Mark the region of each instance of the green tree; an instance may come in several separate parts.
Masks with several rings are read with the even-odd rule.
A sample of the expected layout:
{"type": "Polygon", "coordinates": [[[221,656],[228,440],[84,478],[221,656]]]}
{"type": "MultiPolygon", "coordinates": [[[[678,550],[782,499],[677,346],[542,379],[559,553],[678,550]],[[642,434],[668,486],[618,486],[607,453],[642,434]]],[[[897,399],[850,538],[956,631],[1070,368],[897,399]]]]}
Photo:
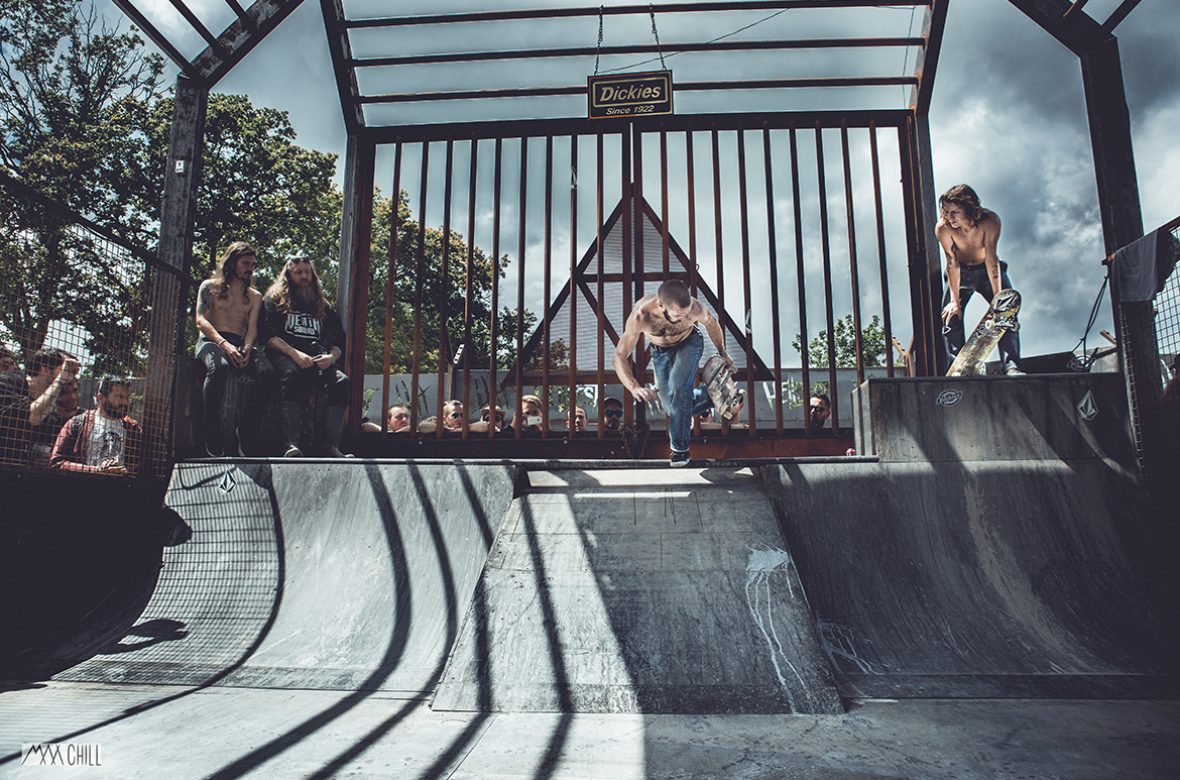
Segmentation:
{"type": "MultiPolygon", "coordinates": [[[[391,373],[407,373],[412,369],[415,303],[420,295],[420,372],[437,373],[439,360],[441,312],[440,301],[446,308],[446,359],[453,360],[469,327],[471,331],[465,347],[465,357],[472,369],[489,367],[492,261],[480,247],[471,247],[471,299],[466,301],[468,243],[453,229],[447,237],[447,274],[443,274],[444,231],[426,226],[421,276],[418,272],[419,222],[412,217],[406,191],[398,193],[398,235],[394,274],[391,339],[391,373]]],[[[366,373],[380,373],[383,367],[389,261],[389,242],[394,200],[377,196],[374,205],[366,336],[366,373]]],[[[520,313],[504,305],[497,316],[496,352],[498,369],[504,370],[515,358],[517,332],[527,339],[536,323],[536,315],[527,309],[520,313]]],[[[510,260],[504,255],[498,265],[499,279],[505,279],[510,260]]]]}
{"type": "MultiPolygon", "coordinates": [[[[144,51],[141,38],[102,22],[93,6],[74,0],[45,0],[36,3],[0,0],[0,162],[9,173],[67,208],[86,214],[141,244],[151,217],[128,206],[144,183],[127,161],[137,158],[145,141],[139,120],[161,93],[162,58],[144,51]]],[[[136,359],[125,334],[146,306],[142,269],[136,260],[113,267],[112,255],[56,212],[5,193],[0,196],[0,299],[0,326],[18,340],[26,353],[41,346],[53,320],[68,320],[89,332],[90,347],[110,341],[103,368],[128,369],[136,359]]]]}
{"type": "MultiPolygon", "coordinates": [[[[848,314],[834,322],[834,342],[836,367],[856,367],[856,348],[855,331],[852,314],[848,314]]],[[[879,315],[873,315],[871,319],[861,330],[861,337],[864,365],[868,367],[884,366],[886,345],[884,332],[879,315]]],[[[809,363],[812,368],[828,368],[828,333],[826,329],[821,331],[808,342],[808,353],[809,363]]],[[[792,342],[792,347],[802,353],[802,339],[797,332],[792,342]]]]}

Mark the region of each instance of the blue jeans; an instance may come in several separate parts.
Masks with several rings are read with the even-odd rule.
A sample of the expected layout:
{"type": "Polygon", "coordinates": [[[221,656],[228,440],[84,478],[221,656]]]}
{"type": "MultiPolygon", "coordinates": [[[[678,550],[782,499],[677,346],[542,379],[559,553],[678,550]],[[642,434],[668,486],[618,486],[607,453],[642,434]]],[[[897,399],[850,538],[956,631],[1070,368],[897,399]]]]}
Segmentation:
{"type": "Polygon", "coordinates": [[[692,417],[708,410],[713,404],[704,388],[694,386],[695,377],[704,349],[703,334],[695,327],[688,337],[677,345],[668,348],[651,346],[652,366],[662,403],[668,415],[668,430],[671,448],[680,452],[688,451],[692,417]]]}
{"type": "MultiPolygon", "coordinates": [[[[990,305],[994,294],[984,263],[974,266],[960,267],[959,296],[961,312],[965,312],[967,303],[977,290],[990,305]]],[[[961,315],[953,320],[945,331],[945,342],[948,355],[952,362],[964,346],[966,338],[963,316],[961,315]]],[[[1009,330],[1000,340],[998,346],[1002,366],[1019,365],[1020,359],[1019,333],[1009,330]]],[[[1012,287],[1007,273],[1007,262],[1000,261],[1002,287],[1007,289],[1012,287]]],[[[943,307],[951,302],[951,293],[948,285],[944,293],[943,307]]]]}

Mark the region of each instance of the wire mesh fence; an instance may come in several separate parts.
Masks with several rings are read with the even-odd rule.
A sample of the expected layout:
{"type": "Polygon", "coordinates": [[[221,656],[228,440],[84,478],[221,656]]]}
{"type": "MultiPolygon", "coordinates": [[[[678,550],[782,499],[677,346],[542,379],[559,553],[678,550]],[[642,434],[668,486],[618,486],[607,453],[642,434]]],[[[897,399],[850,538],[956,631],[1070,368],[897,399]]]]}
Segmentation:
{"type": "Polygon", "coordinates": [[[172,273],[150,254],[81,217],[62,208],[8,177],[0,177],[0,464],[7,469],[34,469],[86,474],[161,476],[169,461],[171,384],[150,390],[145,382],[150,361],[174,362],[168,344],[148,345],[153,313],[178,306],[174,296],[155,283],[157,274],[172,273]]]}
{"type": "Polygon", "coordinates": [[[1172,459],[1180,457],[1180,272],[1175,268],[1180,261],[1180,224],[1171,227],[1170,232],[1172,240],[1162,242],[1163,247],[1171,253],[1172,272],[1162,290],[1155,298],[1155,328],[1160,374],[1160,403],[1157,409],[1160,455],[1172,459]]]}

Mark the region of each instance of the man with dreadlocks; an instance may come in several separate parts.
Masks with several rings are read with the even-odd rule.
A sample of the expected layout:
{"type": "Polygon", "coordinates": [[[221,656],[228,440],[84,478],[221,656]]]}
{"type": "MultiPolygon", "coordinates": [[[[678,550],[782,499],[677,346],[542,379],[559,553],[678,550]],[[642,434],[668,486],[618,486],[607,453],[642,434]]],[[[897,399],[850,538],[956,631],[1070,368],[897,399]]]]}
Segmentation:
{"type": "Polygon", "coordinates": [[[251,284],[256,258],[255,249],[244,241],[235,241],[228,246],[210,277],[201,283],[198,291],[195,320],[199,333],[195,356],[204,364],[206,373],[203,386],[205,446],[209,455],[240,454],[238,433],[247,394],[243,387],[252,383],[258,372],[258,361],[251,358],[257,337],[262,296],[251,284]]]}
{"type": "Polygon", "coordinates": [[[313,447],[318,453],[334,457],[344,457],[337,446],[349,397],[350,379],[335,366],[342,354],[345,336],[339,316],[325,300],[318,276],[307,257],[291,257],[264,296],[264,324],[267,352],[279,379],[282,408],[281,424],[285,457],[300,457],[304,454],[299,443],[308,392],[324,391],[326,404],[321,404],[315,428],[313,447]]]}

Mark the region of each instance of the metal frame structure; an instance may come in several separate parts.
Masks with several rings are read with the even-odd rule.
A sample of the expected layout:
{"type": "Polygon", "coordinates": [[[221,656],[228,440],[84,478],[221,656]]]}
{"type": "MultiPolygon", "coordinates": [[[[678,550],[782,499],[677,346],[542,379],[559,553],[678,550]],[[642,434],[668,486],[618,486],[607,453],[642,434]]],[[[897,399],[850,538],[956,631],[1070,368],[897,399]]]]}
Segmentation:
{"type": "MultiPolygon", "coordinates": [[[[929,109],[949,0],[737,0],[487,11],[360,19],[347,19],[342,0],[320,0],[348,138],[338,304],[351,337],[346,359],[354,377],[363,371],[364,316],[368,274],[375,159],[378,145],[449,138],[556,136],[580,132],[580,121],[564,119],[387,127],[367,124],[365,107],[373,105],[559,96],[581,93],[583,85],[507,85],[477,89],[363,94],[357,72],[370,68],[478,62],[538,60],[588,56],[587,46],[513,51],[450,51],[397,56],[354,57],[350,34],[364,30],[621,15],[656,15],[813,8],[850,9],[905,5],[926,8],[922,36],[815,40],[715,41],[605,47],[594,52],[646,54],[666,50],[730,52],[811,48],[866,49],[893,46],[914,46],[919,50],[913,75],[753,79],[678,83],[676,91],[773,90],[910,85],[911,97],[899,124],[911,306],[915,324],[914,363],[919,375],[945,370],[946,359],[940,341],[941,260],[931,232],[936,218],[929,122],[929,109]]],[[[162,226],[161,260],[186,273],[191,262],[193,209],[199,176],[205,106],[208,90],[299,5],[301,0],[257,0],[248,7],[226,0],[237,20],[215,37],[181,0],[170,1],[208,46],[191,61],[136,8],[133,0],[114,1],[180,68],[162,226]]],[[[1084,0],[1009,0],[1016,7],[1079,56],[1085,89],[1107,252],[1143,234],[1123,84],[1114,29],[1139,2],[1125,0],[1102,25],[1083,12],[1084,0]]],[[[638,132],[665,133],[687,119],[675,117],[656,127],[637,120],[638,132]]],[[[894,111],[875,117],[880,126],[893,125],[894,111]]],[[[362,383],[354,382],[354,410],[360,407],[362,383]]],[[[814,119],[798,114],[799,126],[814,119]]]]}

